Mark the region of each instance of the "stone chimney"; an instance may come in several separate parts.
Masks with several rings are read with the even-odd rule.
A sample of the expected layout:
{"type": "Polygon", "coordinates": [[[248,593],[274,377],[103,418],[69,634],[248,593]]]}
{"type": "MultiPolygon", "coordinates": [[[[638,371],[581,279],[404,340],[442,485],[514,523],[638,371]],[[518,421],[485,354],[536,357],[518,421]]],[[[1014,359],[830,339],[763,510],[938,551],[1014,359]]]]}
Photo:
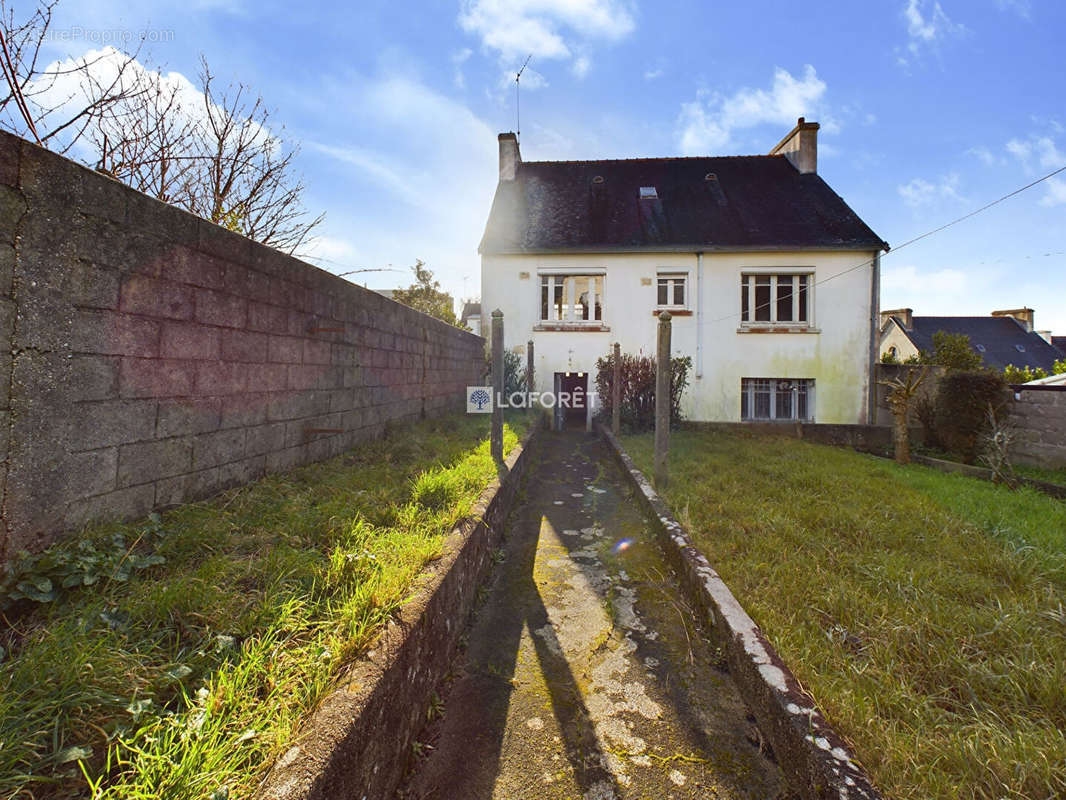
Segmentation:
{"type": "Polygon", "coordinates": [[[883,329],[892,317],[897,317],[906,331],[911,331],[913,327],[913,312],[911,308],[903,308],[901,309],[881,311],[881,328],[883,329]]]}
{"type": "Polygon", "coordinates": [[[1029,332],[1034,332],[1034,310],[1027,307],[1018,309],[1002,310],[993,311],[991,315],[994,317],[1011,317],[1018,321],[1029,332]]]}
{"type": "Polygon", "coordinates": [[[770,155],[784,155],[801,174],[817,173],[817,132],[820,126],[815,122],[806,122],[804,117],[800,117],[795,127],[770,151],[770,155]]]}
{"type": "Polygon", "coordinates": [[[516,134],[512,132],[498,134],[499,146],[499,181],[513,181],[516,177],[518,165],[522,163],[516,134]]]}

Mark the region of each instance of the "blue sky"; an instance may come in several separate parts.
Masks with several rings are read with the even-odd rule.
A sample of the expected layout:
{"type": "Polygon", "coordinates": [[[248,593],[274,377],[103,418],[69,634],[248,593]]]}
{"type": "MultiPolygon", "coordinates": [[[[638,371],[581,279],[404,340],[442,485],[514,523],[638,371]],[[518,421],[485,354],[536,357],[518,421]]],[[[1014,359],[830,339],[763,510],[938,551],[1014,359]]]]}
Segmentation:
{"type": "MultiPolygon", "coordinates": [[[[202,52],[220,79],[244,82],[263,95],[302,150],[298,165],[307,183],[306,206],[327,216],[310,254],[326,269],[399,268],[421,257],[456,296],[478,296],[480,267],[476,249],[497,179],[496,133],[515,128],[514,70],[532,53],[522,90],[522,149],[525,160],[766,153],[801,115],[821,122],[819,173],[888,243],[896,245],[1066,164],[1066,110],[1061,43],[1066,32],[1066,5],[1054,0],[873,0],[869,2],[681,2],[626,0],[436,0],[425,2],[286,3],[237,0],[190,0],[184,3],[59,0],[50,56],[77,55],[100,44],[107,31],[150,32],[145,61],[193,77],[202,52]]],[[[1066,173],[962,224],[884,258],[882,308],[912,306],[917,314],[976,314],[1025,305],[1036,308],[1037,327],[1066,332],[1066,173]]],[[[357,276],[374,289],[408,283],[408,274],[384,272],[357,276]]]]}

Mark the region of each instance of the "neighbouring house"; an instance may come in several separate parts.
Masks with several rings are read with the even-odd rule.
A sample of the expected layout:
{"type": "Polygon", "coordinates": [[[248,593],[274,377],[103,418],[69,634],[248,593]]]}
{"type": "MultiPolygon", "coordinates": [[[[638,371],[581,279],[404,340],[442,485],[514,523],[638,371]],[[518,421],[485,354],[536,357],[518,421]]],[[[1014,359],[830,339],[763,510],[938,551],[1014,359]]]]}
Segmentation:
{"type": "Polygon", "coordinates": [[[1022,368],[1043,369],[1050,373],[1055,361],[1066,357],[1066,353],[1054,344],[1054,339],[1048,331],[1034,331],[1034,309],[1026,308],[993,311],[990,316],[914,316],[910,308],[885,311],[881,313],[881,337],[880,351],[882,355],[890,354],[901,362],[924,351],[930,353],[934,351],[933,336],[940,331],[968,336],[971,349],[982,357],[985,366],[1002,371],[1009,364],[1022,368]]]}
{"type": "Polygon", "coordinates": [[[477,335],[481,335],[481,303],[473,301],[464,301],[460,318],[463,325],[477,335]]]}
{"type": "Polygon", "coordinates": [[[547,162],[522,161],[515,133],[499,134],[499,181],[479,252],[482,258],[482,330],[489,331],[488,317],[495,308],[504,312],[505,347],[524,354],[527,340],[534,341],[537,391],[593,389],[596,361],[618,341],[624,353],[656,354],[657,315],[666,309],[673,317],[673,353],[692,357],[693,364],[682,410],[689,419],[709,421],[804,420],[830,423],[859,423],[875,418],[872,363],[877,357],[879,256],[888,247],[817,174],[817,124],[801,120],[768,155],[547,162]]]}

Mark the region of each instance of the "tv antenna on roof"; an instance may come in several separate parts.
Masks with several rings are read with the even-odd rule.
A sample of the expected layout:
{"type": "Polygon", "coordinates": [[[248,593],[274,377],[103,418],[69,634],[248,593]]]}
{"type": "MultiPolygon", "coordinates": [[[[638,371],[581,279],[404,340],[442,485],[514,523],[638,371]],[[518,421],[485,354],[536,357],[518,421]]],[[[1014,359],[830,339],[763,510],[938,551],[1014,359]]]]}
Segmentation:
{"type": "Polygon", "coordinates": [[[516,81],[516,140],[520,142],[520,78],[532,57],[532,53],[527,58],[522,66],[516,74],[515,83],[516,81]]]}

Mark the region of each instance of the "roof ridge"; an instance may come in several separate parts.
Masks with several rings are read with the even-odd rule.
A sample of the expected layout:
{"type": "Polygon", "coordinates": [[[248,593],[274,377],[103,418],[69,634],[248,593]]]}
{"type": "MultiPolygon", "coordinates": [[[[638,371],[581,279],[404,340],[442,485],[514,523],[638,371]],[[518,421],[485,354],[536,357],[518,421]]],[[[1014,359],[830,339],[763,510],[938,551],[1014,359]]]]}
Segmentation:
{"type": "Polygon", "coordinates": [[[781,155],[757,154],[749,155],[688,156],[641,157],[629,158],[607,159],[544,160],[540,161],[521,161],[522,165],[553,164],[588,164],[630,162],[675,161],[688,161],[734,159],[746,159],[763,158],[770,159],[785,158],[781,155]]]}
{"type": "Polygon", "coordinates": [[[978,319],[982,320],[1005,319],[1014,319],[1013,317],[1007,316],[979,315],[912,315],[912,319],[978,319]]]}

